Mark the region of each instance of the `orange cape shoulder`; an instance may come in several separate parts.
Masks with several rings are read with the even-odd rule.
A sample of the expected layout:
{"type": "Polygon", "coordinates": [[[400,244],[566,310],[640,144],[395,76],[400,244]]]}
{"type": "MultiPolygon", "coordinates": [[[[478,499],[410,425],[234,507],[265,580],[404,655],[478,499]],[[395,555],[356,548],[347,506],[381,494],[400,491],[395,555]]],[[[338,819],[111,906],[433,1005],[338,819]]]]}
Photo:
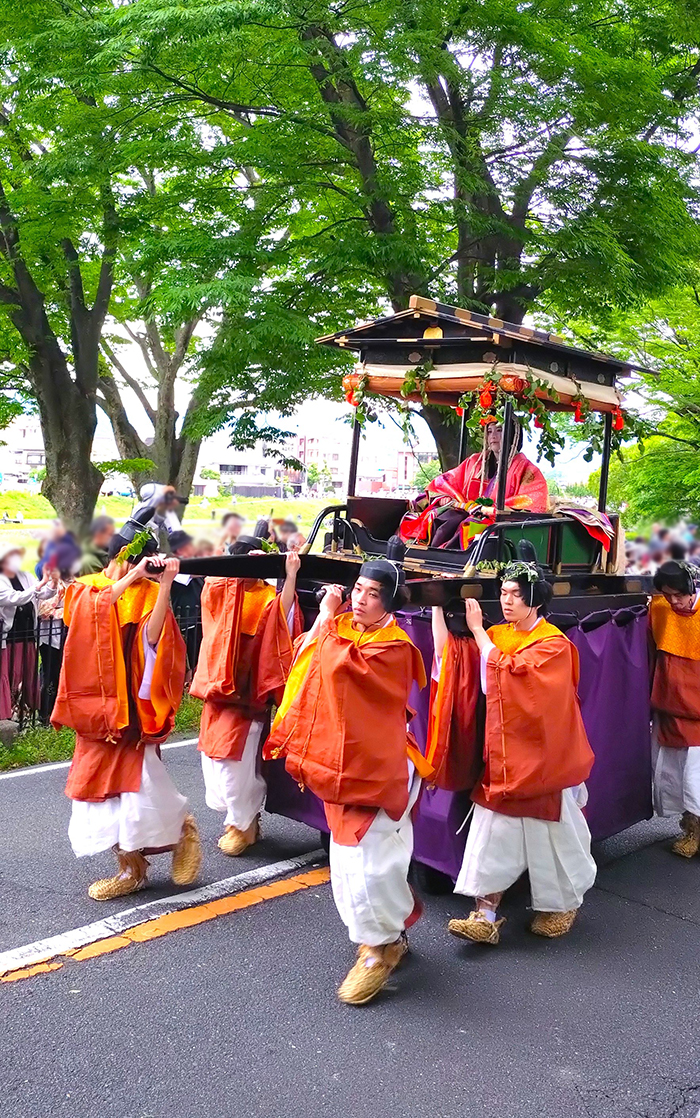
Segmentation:
{"type": "Polygon", "coordinates": [[[650,623],[653,638],[656,648],[673,655],[692,660],[700,660],[700,603],[689,616],[680,615],[674,611],[662,594],[653,595],[650,606],[650,623]]]}

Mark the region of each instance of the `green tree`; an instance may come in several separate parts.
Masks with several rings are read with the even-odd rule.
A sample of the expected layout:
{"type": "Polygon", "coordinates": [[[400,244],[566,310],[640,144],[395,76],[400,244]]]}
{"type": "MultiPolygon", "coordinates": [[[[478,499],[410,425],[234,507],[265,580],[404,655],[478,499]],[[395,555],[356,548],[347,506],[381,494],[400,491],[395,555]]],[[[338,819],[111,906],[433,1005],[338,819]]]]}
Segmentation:
{"type": "MultiPolygon", "coordinates": [[[[101,20],[102,51],[125,60],[152,84],[154,102],[205,116],[208,129],[245,149],[250,198],[265,208],[275,199],[276,221],[265,244],[271,265],[246,302],[226,303],[222,331],[207,355],[204,425],[234,423],[235,438],[256,440],[256,415],[275,408],[283,413],[310,392],[339,392],[332,355],[313,352],[312,337],[386,308],[403,309],[414,291],[518,321],[532,308],[600,318],[654,296],[683,279],[697,246],[688,122],[698,105],[700,19],[695,6],[674,0],[630,0],[622,12],[612,0],[570,0],[536,11],[513,0],[477,4],[379,0],[348,5],[280,0],[241,5],[230,0],[146,0],[116,7],[101,20]]],[[[441,409],[422,408],[446,467],[456,461],[457,427],[441,409]]]]}
{"type": "MultiPolygon", "coordinates": [[[[195,331],[211,309],[250,285],[243,256],[259,237],[259,218],[251,220],[238,179],[242,164],[222,133],[214,144],[204,124],[176,102],[165,104],[154,97],[149,77],[109,55],[102,18],[115,10],[110,0],[99,0],[75,7],[55,0],[34,0],[20,7],[0,0],[0,358],[0,387],[18,388],[37,402],[46,450],[45,493],[65,520],[79,531],[88,524],[102,477],[90,458],[98,406],[109,415],[121,456],[133,464],[150,458],[156,477],[187,493],[194,473],[201,435],[189,429],[197,392],[181,417],[176,406],[176,380],[185,377],[195,389],[198,356],[195,331]],[[124,391],[132,392],[153,432],[143,440],[126,410],[124,391]],[[142,359],[142,372],[135,371],[123,348],[125,339],[142,359]]],[[[130,475],[134,486],[152,475],[133,468],[130,475]]]]}
{"type": "Polygon", "coordinates": [[[415,476],[415,487],[421,490],[426,489],[429,483],[437,477],[441,472],[441,467],[440,462],[436,459],[431,459],[430,461],[420,464],[415,476]]]}

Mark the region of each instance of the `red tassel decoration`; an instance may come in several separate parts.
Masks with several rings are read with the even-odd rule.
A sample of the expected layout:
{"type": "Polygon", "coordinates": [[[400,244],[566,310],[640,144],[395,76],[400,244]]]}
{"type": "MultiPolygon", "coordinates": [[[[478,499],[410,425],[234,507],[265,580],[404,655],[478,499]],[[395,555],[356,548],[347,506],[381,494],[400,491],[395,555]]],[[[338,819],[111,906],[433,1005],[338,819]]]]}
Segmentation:
{"type": "Polygon", "coordinates": [[[616,431],[620,431],[624,429],[624,417],[621,410],[619,406],[617,406],[613,413],[613,429],[616,431]]]}

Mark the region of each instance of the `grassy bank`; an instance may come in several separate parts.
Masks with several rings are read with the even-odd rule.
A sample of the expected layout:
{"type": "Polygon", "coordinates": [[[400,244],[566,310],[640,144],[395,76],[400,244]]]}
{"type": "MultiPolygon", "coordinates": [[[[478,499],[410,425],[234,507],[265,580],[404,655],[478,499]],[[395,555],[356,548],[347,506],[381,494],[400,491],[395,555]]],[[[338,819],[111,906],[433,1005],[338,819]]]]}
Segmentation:
{"type": "MultiPolygon", "coordinates": [[[[4,771],[46,763],[70,760],[73,755],[75,743],[75,733],[65,727],[57,731],[51,727],[37,726],[22,731],[10,746],[0,746],[0,771],[4,771]]],[[[185,694],[175,719],[175,734],[196,736],[199,730],[202,702],[185,694]]]]}

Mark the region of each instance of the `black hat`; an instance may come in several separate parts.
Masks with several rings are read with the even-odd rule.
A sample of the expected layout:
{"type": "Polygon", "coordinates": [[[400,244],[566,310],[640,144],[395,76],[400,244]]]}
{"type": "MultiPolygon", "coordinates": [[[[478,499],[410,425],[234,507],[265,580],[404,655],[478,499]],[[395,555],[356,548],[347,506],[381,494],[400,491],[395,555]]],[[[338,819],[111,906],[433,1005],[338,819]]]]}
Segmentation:
{"type": "Polygon", "coordinates": [[[690,595],[695,593],[695,578],[693,570],[690,564],[675,560],[669,560],[659,566],[654,576],[653,582],[655,589],[662,591],[666,587],[678,593],[690,595]]]}
{"type": "Polygon", "coordinates": [[[230,548],[231,555],[245,555],[254,550],[264,550],[263,540],[256,536],[240,535],[230,548]]]}
{"type": "Polygon", "coordinates": [[[183,530],[179,530],[170,534],[169,539],[168,540],[171,552],[174,554],[183,547],[194,542],[193,537],[183,530]]]}
{"type": "Polygon", "coordinates": [[[406,604],[408,600],[408,593],[405,583],[405,574],[399,566],[385,558],[369,559],[362,565],[358,576],[380,583],[380,598],[387,612],[391,612],[406,604]]]}
{"type": "Polygon", "coordinates": [[[117,534],[116,532],[110,541],[108,549],[108,558],[112,560],[126,547],[133,543],[134,539],[139,535],[147,533],[148,538],[144,538],[143,545],[138,554],[128,556],[128,562],[135,563],[145,556],[156,554],[158,550],[158,543],[146,527],[153,517],[155,510],[153,506],[146,506],[135,513],[127,520],[117,534]]]}

